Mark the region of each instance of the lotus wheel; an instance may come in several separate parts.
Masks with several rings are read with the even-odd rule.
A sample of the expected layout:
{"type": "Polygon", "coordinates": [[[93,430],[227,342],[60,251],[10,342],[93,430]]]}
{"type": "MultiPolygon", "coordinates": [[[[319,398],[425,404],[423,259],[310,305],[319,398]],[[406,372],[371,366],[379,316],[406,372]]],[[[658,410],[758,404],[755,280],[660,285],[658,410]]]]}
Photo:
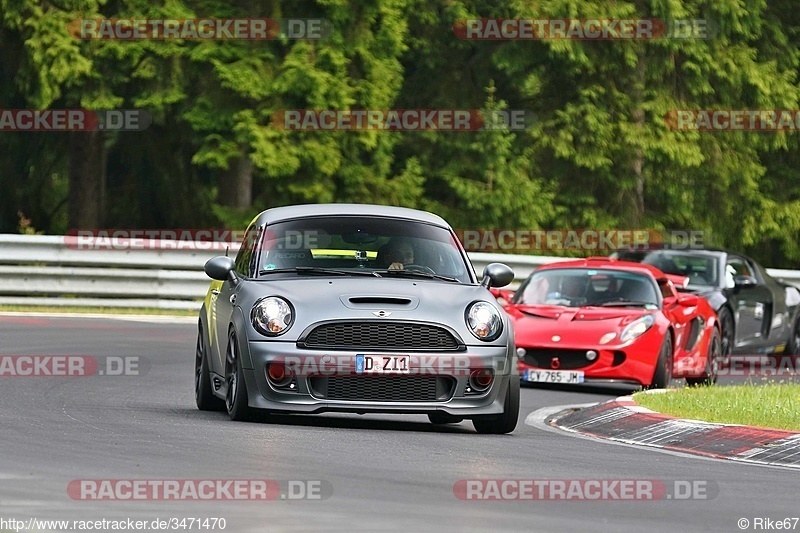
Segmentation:
{"type": "Polygon", "coordinates": [[[706,368],[703,376],[696,378],[686,378],[687,384],[691,386],[712,385],[717,382],[719,370],[724,356],[722,354],[722,344],[720,332],[715,328],[709,345],[709,349],[706,361],[706,368]]]}
{"type": "Polygon", "coordinates": [[[672,378],[673,362],[672,341],[670,335],[667,334],[661,348],[656,364],[651,384],[648,388],[653,389],[661,389],[666,388],[670,385],[672,378]]]}

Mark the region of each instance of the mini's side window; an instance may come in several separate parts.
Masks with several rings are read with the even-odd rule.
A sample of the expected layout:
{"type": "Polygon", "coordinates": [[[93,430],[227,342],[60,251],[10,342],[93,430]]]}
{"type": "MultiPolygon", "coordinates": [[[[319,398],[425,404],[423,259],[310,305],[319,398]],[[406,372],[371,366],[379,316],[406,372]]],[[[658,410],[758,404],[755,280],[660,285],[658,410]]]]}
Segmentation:
{"type": "Polygon", "coordinates": [[[258,243],[262,232],[262,228],[258,226],[250,226],[246,231],[239,251],[235,260],[236,270],[241,276],[247,277],[251,277],[251,273],[253,269],[253,262],[256,256],[255,252],[258,248],[258,243]]]}

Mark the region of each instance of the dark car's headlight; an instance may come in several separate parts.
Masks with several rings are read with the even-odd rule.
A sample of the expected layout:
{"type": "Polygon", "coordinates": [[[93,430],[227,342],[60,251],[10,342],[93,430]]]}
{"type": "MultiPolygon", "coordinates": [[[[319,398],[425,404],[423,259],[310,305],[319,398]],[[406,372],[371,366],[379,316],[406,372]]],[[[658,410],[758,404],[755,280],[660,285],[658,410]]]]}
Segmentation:
{"type": "Polygon", "coordinates": [[[646,315],[632,322],[624,328],[620,336],[620,342],[625,343],[631,340],[633,340],[641,336],[652,327],[655,321],[652,315],[646,315]]]}
{"type": "Polygon", "coordinates": [[[290,328],[293,322],[294,315],[292,307],[289,302],[279,297],[272,296],[263,298],[255,303],[251,312],[251,320],[255,329],[261,333],[268,336],[276,336],[282,334],[290,328]]]}
{"type": "Polygon", "coordinates": [[[485,341],[492,341],[499,337],[502,331],[503,325],[502,317],[496,307],[487,302],[479,301],[473,303],[467,308],[466,315],[466,322],[468,327],[474,336],[479,339],[485,341]]]}

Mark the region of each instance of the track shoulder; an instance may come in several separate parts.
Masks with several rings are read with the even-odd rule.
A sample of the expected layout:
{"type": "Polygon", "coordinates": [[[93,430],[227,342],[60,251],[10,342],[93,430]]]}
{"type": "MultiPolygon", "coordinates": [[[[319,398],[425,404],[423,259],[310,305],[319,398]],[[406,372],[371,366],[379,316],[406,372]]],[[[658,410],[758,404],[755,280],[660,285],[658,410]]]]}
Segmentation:
{"type": "Polygon", "coordinates": [[[589,406],[577,406],[552,414],[544,420],[545,424],[569,432],[617,442],[712,458],[762,465],[777,466],[800,469],[800,433],[790,431],[739,425],[723,424],[677,418],[655,412],[638,405],[631,396],[625,396],[589,406]]]}

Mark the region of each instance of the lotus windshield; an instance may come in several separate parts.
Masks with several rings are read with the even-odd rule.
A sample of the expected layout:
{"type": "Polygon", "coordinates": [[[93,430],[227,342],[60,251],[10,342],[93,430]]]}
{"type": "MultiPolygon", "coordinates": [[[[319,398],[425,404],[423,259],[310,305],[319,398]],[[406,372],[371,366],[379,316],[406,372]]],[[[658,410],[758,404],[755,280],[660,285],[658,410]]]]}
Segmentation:
{"type": "Polygon", "coordinates": [[[334,216],[297,219],[268,225],[254,245],[258,250],[258,277],[267,277],[284,272],[294,271],[303,274],[325,274],[324,269],[333,274],[350,273],[354,275],[372,272],[385,276],[435,279],[445,277],[465,283],[472,282],[464,255],[453,234],[447,229],[425,223],[391,218],[334,216]]]}
{"type": "Polygon", "coordinates": [[[649,277],[638,273],[617,270],[591,269],[579,269],[550,269],[537,272],[525,281],[516,294],[514,303],[533,305],[557,305],[569,307],[600,306],[623,306],[632,305],[653,308],[659,307],[659,295],[655,281],[649,277]]]}

